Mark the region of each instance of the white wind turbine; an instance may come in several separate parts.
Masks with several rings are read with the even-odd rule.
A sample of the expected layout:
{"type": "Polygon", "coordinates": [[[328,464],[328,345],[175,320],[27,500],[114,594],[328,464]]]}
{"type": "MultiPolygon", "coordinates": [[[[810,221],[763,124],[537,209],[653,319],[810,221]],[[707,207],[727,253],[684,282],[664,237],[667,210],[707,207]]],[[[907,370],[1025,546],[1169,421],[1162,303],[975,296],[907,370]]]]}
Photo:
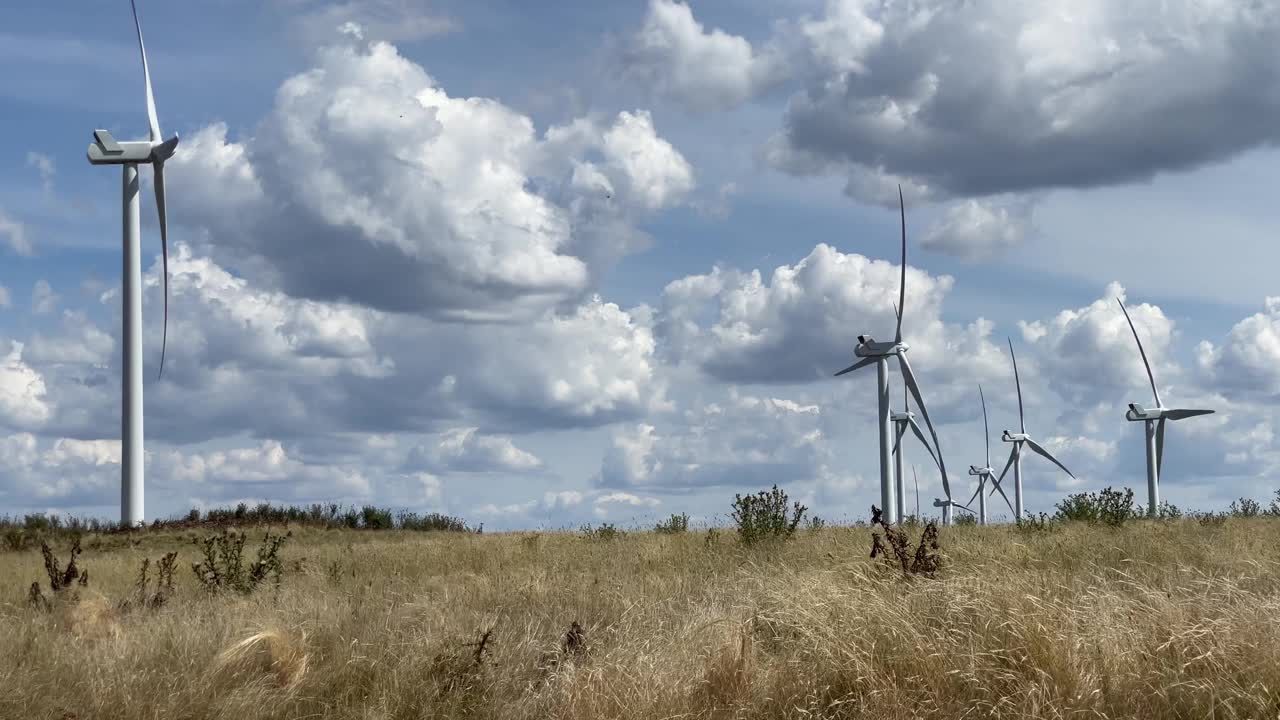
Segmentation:
{"type": "Polygon", "coordinates": [[[1003,430],[1002,441],[1013,444],[1009,459],[999,477],[997,482],[1002,481],[1012,465],[1014,472],[1015,506],[1014,510],[1016,519],[1021,519],[1024,513],[1023,490],[1021,471],[1021,447],[1025,444],[1035,452],[1052,462],[1074,479],[1074,475],[1044,448],[1033,440],[1026,432],[1023,404],[1016,361],[1011,339],[1008,339],[1015,377],[1015,384],[1017,392],[1020,424],[1020,432],[1012,434],[1007,430],[1003,430]]]}
{"type": "MultiPolygon", "coordinates": [[[[915,415],[908,409],[907,390],[904,385],[904,408],[902,413],[892,413],[891,419],[895,427],[893,452],[896,483],[896,500],[900,510],[905,509],[905,477],[903,469],[904,465],[902,441],[907,430],[911,429],[934,460],[935,464],[941,469],[941,464],[915,420],[915,415]]],[[[920,516],[917,509],[916,518],[920,516]]],[[[913,475],[915,470],[913,465],[913,475]]]]}
{"type": "Polygon", "coordinates": [[[994,489],[999,491],[1012,511],[1013,507],[1000,485],[1000,480],[996,477],[990,462],[989,431],[985,401],[981,386],[979,384],[980,397],[983,409],[985,452],[986,461],[985,466],[981,467],[970,465],[969,474],[979,478],[979,485],[969,503],[970,505],[976,497],[979,502],[978,518],[981,525],[987,525],[986,495],[982,493],[987,479],[993,480],[994,489]]]}
{"type": "Polygon", "coordinates": [[[942,509],[942,518],[944,527],[952,525],[953,515],[953,508],[958,508],[970,513],[974,514],[972,510],[967,506],[955,501],[950,494],[949,487],[944,486],[944,490],[946,494],[946,499],[935,498],[933,502],[933,506],[942,509]]]}
{"type": "Polygon", "coordinates": [[[909,346],[902,341],[902,322],[905,311],[906,244],[905,209],[901,190],[899,186],[902,258],[896,334],[893,341],[876,342],[870,335],[860,335],[853,354],[862,360],[834,374],[840,376],[867,365],[875,364],[878,372],[878,421],[880,446],[881,500],[885,521],[894,525],[901,521],[895,495],[894,474],[892,462],[892,434],[888,376],[888,359],[897,355],[904,381],[919,407],[931,434],[942,474],[944,489],[950,498],[950,491],[940,445],[906,355],[909,346]]]}
{"type": "Polygon", "coordinates": [[[1145,423],[1146,437],[1146,458],[1149,500],[1149,514],[1153,516],[1157,514],[1159,509],[1159,490],[1158,486],[1161,468],[1166,420],[1176,420],[1202,415],[1212,414],[1215,410],[1195,409],[1176,409],[1164,408],[1157,389],[1152,370],[1134,325],[1122,300],[1117,298],[1135,339],[1152,387],[1156,407],[1149,410],[1131,402],[1125,416],[1128,421],[1145,423]]]}
{"type": "Polygon", "coordinates": [[[175,153],[178,135],[164,141],[159,127],[143,40],[134,0],[130,0],[142,59],[149,129],[149,140],[117,142],[107,130],[94,130],[95,142],[88,147],[88,161],[94,165],[123,165],[123,320],[121,502],[121,524],[134,527],[144,521],[143,448],[143,399],[141,313],[142,308],[139,218],[139,164],[149,164],[153,167],[155,196],[161,235],[164,276],[164,324],[160,370],[162,375],[167,334],[168,294],[167,244],[167,222],[163,163],[175,153]]]}

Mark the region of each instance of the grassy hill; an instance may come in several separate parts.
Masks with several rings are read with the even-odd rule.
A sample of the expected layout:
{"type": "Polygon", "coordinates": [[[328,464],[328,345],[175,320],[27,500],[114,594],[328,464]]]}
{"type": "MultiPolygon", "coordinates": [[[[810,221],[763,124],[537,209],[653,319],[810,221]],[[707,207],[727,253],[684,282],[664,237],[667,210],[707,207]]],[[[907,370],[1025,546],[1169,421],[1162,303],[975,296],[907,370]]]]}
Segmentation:
{"type": "MultiPolygon", "coordinates": [[[[941,569],[932,577],[910,576],[870,554],[871,528],[800,529],[790,541],[743,546],[731,531],[609,534],[370,531],[296,525],[278,550],[279,585],[270,572],[249,592],[206,590],[191,565],[204,560],[204,539],[220,531],[199,527],[83,535],[76,569],[90,578],[54,592],[39,547],[0,551],[0,717],[7,718],[604,718],[682,718],[1137,717],[1275,717],[1280,706],[1280,519],[1127,521],[1121,528],[1070,522],[1038,529],[958,527],[941,529],[941,569]],[[176,551],[171,594],[155,590],[157,565],[164,554],[176,551]],[[149,558],[147,591],[137,588],[142,559],[149,558]],[[29,602],[30,584],[38,579],[45,604],[29,602]]],[[[264,530],[248,529],[242,567],[255,563],[264,530]]],[[[69,536],[61,534],[51,544],[60,574],[68,560],[69,536]]]]}

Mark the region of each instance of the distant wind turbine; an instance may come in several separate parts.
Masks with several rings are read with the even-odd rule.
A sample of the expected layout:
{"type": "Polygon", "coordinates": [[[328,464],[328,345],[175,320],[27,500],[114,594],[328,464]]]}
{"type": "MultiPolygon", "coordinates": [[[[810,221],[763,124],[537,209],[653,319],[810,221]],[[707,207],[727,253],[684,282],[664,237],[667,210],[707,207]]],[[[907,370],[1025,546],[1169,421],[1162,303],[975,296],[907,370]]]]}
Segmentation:
{"type": "Polygon", "coordinates": [[[1014,471],[1015,511],[1016,519],[1021,519],[1024,513],[1023,490],[1021,471],[1021,448],[1023,444],[1027,445],[1031,450],[1052,462],[1074,479],[1074,475],[1045,449],[1031,438],[1026,431],[1019,375],[1011,339],[1008,339],[1015,377],[1015,386],[1017,391],[1020,427],[1020,432],[1012,434],[1007,430],[1003,430],[1002,441],[1013,443],[1009,459],[997,480],[1002,482],[1011,465],[1014,471]]]}
{"type": "Polygon", "coordinates": [[[1149,514],[1153,516],[1158,513],[1159,499],[1159,482],[1164,442],[1165,420],[1175,421],[1195,416],[1212,414],[1215,410],[1197,409],[1174,409],[1164,408],[1159,395],[1152,370],[1135,327],[1122,300],[1117,298],[1135,339],[1152,387],[1156,407],[1149,410],[1131,402],[1125,416],[1127,420],[1134,422],[1141,421],[1145,423],[1146,437],[1146,456],[1149,502],[1149,514]]]}
{"type": "Polygon", "coordinates": [[[153,167],[155,197],[160,228],[164,277],[164,324],[160,370],[162,376],[167,337],[168,292],[167,243],[167,220],[164,177],[164,162],[175,154],[178,136],[163,141],[159,126],[144,45],[135,3],[131,1],[142,61],[149,128],[149,140],[117,142],[107,130],[94,130],[95,142],[88,147],[88,161],[94,165],[123,165],[123,313],[121,504],[121,524],[134,527],[144,521],[143,448],[143,395],[141,317],[141,260],[139,225],[139,164],[149,164],[153,167]]]}
{"type": "Polygon", "coordinates": [[[989,429],[985,400],[981,387],[979,384],[980,398],[982,403],[984,424],[984,435],[986,459],[985,466],[981,467],[971,465],[968,474],[979,477],[979,485],[968,504],[972,504],[974,498],[978,498],[979,504],[978,516],[980,525],[987,525],[986,496],[983,492],[986,481],[991,478],[995,489],[999,491],[1012,511],[1013,507],[1000,485],[999,481],[996,477],[990,462],[989,429]]]}
{"type": "MultiPolygon", "coordinates": [[[[936,455],[915,420],[915,415],[909,410],[907,396],[907,389],[904,384],[904,408],[902,413],[892,413],[891,420],[895,425],[893,453],[896,483],[896,492],[898,507],[905,509],[905,478],[903,470],[904,465],[902,440],[907,430],[911,429],[932,457],[936,465],[941,466],[936,455]]],[[[915,469],[913,465],[913,474],[915,469]]]]}
{"type": "Polygon", "coordinates": [[[892,462],[892,434],[888,376],[888,358],[897,355],[904,381],[919,407],[932,436],[946,494],[950,497],[950,491],[939,442],[925,406],[916,380],[906,356],[909,346],[902,341],[902,323],[905,310],[906,243],[905,208],[901,190],[899,185],[901,229],[901,271],[896,333],[894,341],[876,342],[870,335],[860,335],[853,354],[862,360],[834,374],[840,376],[867,365],[875,364],[878,372],[879,435],[880,445],[881,499],[886,522],[893,524],[900,523],[900,511],[895,494],[894,473],[892,462]]]}

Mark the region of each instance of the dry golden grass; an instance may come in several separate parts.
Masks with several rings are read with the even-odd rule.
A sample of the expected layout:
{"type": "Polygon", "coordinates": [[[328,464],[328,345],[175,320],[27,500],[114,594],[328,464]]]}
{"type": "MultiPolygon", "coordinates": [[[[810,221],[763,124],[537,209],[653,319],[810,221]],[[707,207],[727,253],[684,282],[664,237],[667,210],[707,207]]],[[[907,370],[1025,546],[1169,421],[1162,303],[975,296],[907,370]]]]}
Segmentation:
{"type": "Polygon", "coordinates": [[[702,534],[631,534],[611,542],[589,542],[568,534],[465,535],[296,529],[282,553],[287,573],[278,595],[268,587],[251,596],[208,597],[191,574],[193,533],[148,534],[138,544],[88,539],[78,563],[92,573],[90,586],[65,592],[47,612],[26,605],[29,583],[44,576],[39,552],[0,552],[0,718],[566,718],[957,718],[962,717],[1275,718],[1280,706],[1280,521],[1235,519],[1215,528],[1189,521],[1135,524],[1118,530],[1080,526],[1033,534],[1000,527],[943,529],[944,566],[937,578],[908,581],[869,558],[870,530],[838,528],[802,533],[784,546],[744,550],[726,533],[709,549],[702,534]],[[179,549],[175,595],[163,607],[122,609],[142,559],[179,549]],[[581,624],[581,640],[565,640],[574,621],[581,624]]]}

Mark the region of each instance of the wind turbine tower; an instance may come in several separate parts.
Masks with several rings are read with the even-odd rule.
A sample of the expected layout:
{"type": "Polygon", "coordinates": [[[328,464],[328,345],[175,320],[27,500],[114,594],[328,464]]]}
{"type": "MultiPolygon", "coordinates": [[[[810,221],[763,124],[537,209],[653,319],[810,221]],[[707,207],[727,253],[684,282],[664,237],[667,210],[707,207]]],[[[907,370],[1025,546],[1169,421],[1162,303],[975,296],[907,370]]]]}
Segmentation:
{"type": "Polygon", "coordinates": [[[88,161],[94,165],[121,165],[123,170],[123,233],[122,422],[121,491],[121,525],[133,527],[144,522],[142,339],[141,335],[142,295],[139,219],[139,183],[138,164],[150,164],[153,168],[155,197],[160,228],[164,274],[164,326],[160,370],[162,375],[167,334],[168,296],[167,227],[163,163],[174,155],[178,141],[178,135],[163,141],[158,121],[146,55],[135,2],[131,1],[142,61],[149,129],[149,140],[117,142],[107,130],[94,130],[95,142],[88,147],[88,161]]]}
{"type": "Polygon", "coordinates": [[[1153,391],[1156,407],[1149,409],[1130,402],[1125,417],[1130,422],[1145,422],[1146,440],[1146,456],[1149,502],[1149,515],[1156,516],[1159,510],[1159,480],[1161,469],[1164,440],[1165,420],[1175,421],[1195,416],[1212,414],[1215,410],[1197,409],[1171,409],[1163,407],[1157,388],[1152,370],[1135,327],[1122,300],[1117,298],[1135,339],[1153,391]]]}
{"type": "Polygon", "coordinates": [[[905,296],[906,255],[905,206],[899,186],[902,260],[896,334],[893,341],[876,342],[870,335],[860,335],[853,354],[861,360],[834,374],[840,376],[867,365],[876,364],[878,380],[878,418],[882,505],[886,522],[896,524],[900,522],[900,512],[894,479],[894,470],[892,462],[892,424],[889,393],[889,358],[897,356],[904,381],[919,407],[931,434],[942,474],[944,488],[949,496],[950,492],[940,445],[906,355],[909,346],[902,341],[902,323],[905,312],[904,302],[905,296]]]}

